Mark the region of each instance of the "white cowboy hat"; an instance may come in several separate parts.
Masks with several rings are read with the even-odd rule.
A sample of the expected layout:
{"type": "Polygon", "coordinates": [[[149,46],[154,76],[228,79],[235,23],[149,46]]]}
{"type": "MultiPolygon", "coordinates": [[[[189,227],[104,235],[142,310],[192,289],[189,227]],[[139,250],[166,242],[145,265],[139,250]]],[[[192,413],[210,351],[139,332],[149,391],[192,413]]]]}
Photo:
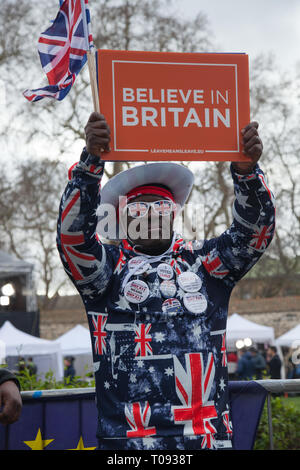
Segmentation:
{"type": "Polygon", "coordinates": [[[119,197],[124,196],[135,187],[151,183],[160,184],[168,187],[172,193],[177,207],[177,214],[184,205],[192,189],[194,181],[194,175],[189,169],[179,164],[163,162],[151,163],[136,166],[117,174],[106,183],[102,189],[101,194],[101,202],[97,212],[103,219],[103,212],[105,208],[109,213],[106,216],[106,224],[98,224],[97,230],[101,236],[110,239],[118,239],[123,237],[118,235],[119,225],[114,214],[109,211],[109,207],[116,209],[119,205],[119,197]]]}

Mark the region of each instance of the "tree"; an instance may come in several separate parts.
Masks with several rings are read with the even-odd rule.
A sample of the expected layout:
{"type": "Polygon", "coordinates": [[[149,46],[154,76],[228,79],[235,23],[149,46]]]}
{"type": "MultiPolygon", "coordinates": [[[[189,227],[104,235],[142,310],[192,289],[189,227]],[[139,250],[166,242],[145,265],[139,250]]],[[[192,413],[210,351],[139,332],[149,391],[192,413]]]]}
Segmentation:
{"type": "MultiPolygon", "coordinates": [[[[74,163],[74,154],[77,160],[84,141],[84,125],[92,109],[92,103],[88,72],[86,67],[77,78],[72,90],[62,103],[46,99],[34,104],[29,103],[21,96],[25,88],[37,88],[46,84],[36,50],[37,37],[48,27],[44,20],[44,8],[38,0],[29,3],[24,0],[5,0],[6,18],[1,20],[3,28],[8,34],[0,50],[0,70],[6,79],[5,85],[7,110],[6,117],[0,128],[0,137],[8,153],[12,155],[13,161],[8,161],[13,177],[7,178],[7,166],[2,169],[0,207],[1,207],[0,224],[2,246],[20,258],[34,262],[40,287],[44,291],[46,304],[49,296],[59,292],[60,288],[69,282],[62,270],[55,243],[56,222],[59,199],[66,181],[66,171],[68,163],[74,163]],[[22,78],[18,82],[12,80],[13,74],[22,78]],[[17,9],[18,13],[17,21],[14,16],[17,9]],[[42,84],[37,77],[43,77],[42,84]]],[[[172,2],[168,0],[158,1],[99,0],[90,6],[92,18],[95,45],[102,48],[172,50],[205,50],[209,43],[207,21],[204,15],[200,14],[192,21],[177,17],[172,11],[172,2]]],[[[109,178],[122,169],[123,164],[106,164],[106,174],[109,178]]],[[[56,3],[48,14],[51,19],[56,15],[56,3]]]]}
{"type": "Polygon", "coordinates": [[[34,264],[39,288],[43,287],[45,296],[44,304],[39,307],[45,306],[49,297],[57,295],[60,288],[69,282],[67,277],[63,275],[58,260],[55,239],[58,206],[61,194],[65,185],[66,173],[64,166],[61,162],[46,160],[29,160],[18,165],[17,171],[10,177],[6,174],[5,168],[0,167],[0,209],[2,214],[0,218],[1,248],[13,253],[18,259],[25,259],[34,264]]]}
{"type": "MultiPolygon", "coordinates": [[[[39,34],[47,28],[49,22],[45,20],[44,7],[39,0],[3,0],[2,10],[6,13],[0,17],[1,30],[4,34],[0,42],[0,72],[5,85],[6,110],[3,114],[0,126],[1,147],[6,149],[5,165],[1,169],[3,175],[1,179],[0,214],[1,243],[20,257],[36,262],[46,297],[59,290],[60,284],[66,277],[63,273],[55,246],[55,227],[59,198],[66,180],[67,167],[76,161],[84,144],[84,126],[93,107],[87,67],[79,74],[71,91],[62,103],[47,99],[31,104],[23,98],[22,91],[26,88],[37,88],[47,83],[39,62],[36,46],[39,34]],[[15,185],[16,180],[29,189],[25,192],[15,185]],[[49,185],[54,174],[57,179],[57,186],[49,185]],[[8,166],[13,178],[6,177],[8,166]],[[36,167],[35,173],[32,163],[34,159],[36,167]],[[40,201],[34,201],[38,194],[40,201]],[[46,210],[50,216],[45,219],[46,210]],[[26,245],[26,250],[19,248],[26,245]]],[[[278,223],[275,240],[249,276],[260,274],[270,275],[270,262],[277,261],[281,274],[290,276],[299,271],[300,210],[299,205],[299,172],[298,157],[300,142],[297,126],[299,121],[295,105],[300,99],[296,91],[299,78],[281,71],[272,55],[260,55],[254,59],[250,58],[252,119],[258,120],[261,124],[260,131],[265,148],[262,165],[276,194],[278,223]]],[[[177,2],[166,0],[90,0],[90,4],[94,42],[97,48],[192,52],[214,51],[214,47],[208,21],[202,12],[190,21],[176,13],[177,2]]],[[[201,220],[197,232],[190,235],[201,239],[217,236],[230,224],[233,194],[228,162],[200,162],[196,164],[188,164],[195,172],[195,187],[190,199],[193,205],[199,204],[201,220]]],[[[112,176],[123,168],[123,164],[108,163],[106,167],[106,178],[112,176]]],[[[47,14],[49,20],[55,17],[58,3],[53,1],[47,14]]],[[[187,214],[186,223],[191,233],[192,225],[192,210],[187,214]]]]}

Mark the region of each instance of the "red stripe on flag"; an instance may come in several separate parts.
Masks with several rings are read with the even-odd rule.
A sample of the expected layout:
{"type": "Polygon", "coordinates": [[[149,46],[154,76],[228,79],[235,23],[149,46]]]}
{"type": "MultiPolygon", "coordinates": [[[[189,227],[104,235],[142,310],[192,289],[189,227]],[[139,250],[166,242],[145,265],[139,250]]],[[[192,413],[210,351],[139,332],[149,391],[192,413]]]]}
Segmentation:
{"type": "Polygon", "coordinates": [[[47,73],[47,77],[50,85],[57,85],[66,75],[66,73],[71,74],[70,70],[69,69],[69,48],[61,58],[61,60],[57,63],[55,67],[47,73]]]}
{"type": "Polygon", "coordinates": [[[69,252],[79,258],[86,260],[91,260],[91,261],[95,260],[95,257],[92,255],[88,255],[80,253],[74,250],[70,247],[68,245],[67,249],[69,252]]]}
{"type": "Polygon", "coordinates": [[[83,279],[83,278],[80,273],[76,268],[72,262],[69,256],[68,255],[66,250],[62,244],[62,248],[65,255],[66,260],[71,271],[73,278],[78,281],[83,279]]]}
{"type": "Polygon", "coordinates": [[[43,43],[49,45],[53,45],[62,46],[62,47],[64,46],[66,41],[53,39],[49,38],[40,37],[38,41],[39,43],[43,43]]]}
{"type": "Polygon", "coordinates": [[[73,48],[70,49],[70,54],[73,54],[83,56],[86,54],[86,50],[79,49],[73,48]]]}
{"type": "Polygon", "coordinates": [[[61,234],[61,240],[62,244],[69,245],[78,245],[84,243],[84,235],[67,235],[61,234]]]}

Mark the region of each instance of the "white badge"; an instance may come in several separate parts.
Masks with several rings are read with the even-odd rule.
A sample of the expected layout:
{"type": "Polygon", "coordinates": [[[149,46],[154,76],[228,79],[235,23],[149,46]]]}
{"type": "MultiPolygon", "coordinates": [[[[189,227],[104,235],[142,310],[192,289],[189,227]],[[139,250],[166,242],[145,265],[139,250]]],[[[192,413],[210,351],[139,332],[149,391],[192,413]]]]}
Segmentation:
{"type": "Polygon", "coordinates": [[[188,310],[193,313],[203,313],[207,308],[207,301],[204,295],[198,292],[189,292],[184,294],[183,300],[184,304],[187,309],[188,310]]]}
{"type": "Polygon", "coordinates": [[[178,283],[181,288],[186,292],[197,292],[201,287],[202,286],[202,282],[199,276],[193,272],[187,271],[178,276],[178,283]]]}
{"type": "Polygon", "coordinates": [[[175,294],[177,289],[175,284],[174,281],[166,280],[160,284],[160,289],[163,296],[167,298],[174,297],[175,294]]]}
{"type": "Polygon", "coordinates": [[[157,268],[157,272],[160,278],[165,280],[169,280],[173,278],[173,270],[171,266],[169,264],[165,263],[160,263],[157,268]]]}
{"type": "Polygon", "coordinates": [[[132,280],[126,284],[124,291],[125,298],[130,302],[133,303],[141,303],[145,301],[148,297],[149,295],[149,288],[147,284],[143,281],[139,280],[132,280]]]}
{"type": "Polygon", "coordinates": [[[130,272],[133,272],[134,270],[134,275],[138,275],[143,273],[147,271],[150,267],[151,268],[150,264],[147,262],[146,262],[145,258],[141,257],[133,257],[128,263],[128,267],[130,272]]]}
{"type": "Polygon", "coordinates": [[[162,305],[162,309],[164,313],[168,313],[170,315],[174,315],[180,312],[181,308],[181,304],[179,300],[175,298],[171,298],[166,300],[165,300],[162,305]]]}

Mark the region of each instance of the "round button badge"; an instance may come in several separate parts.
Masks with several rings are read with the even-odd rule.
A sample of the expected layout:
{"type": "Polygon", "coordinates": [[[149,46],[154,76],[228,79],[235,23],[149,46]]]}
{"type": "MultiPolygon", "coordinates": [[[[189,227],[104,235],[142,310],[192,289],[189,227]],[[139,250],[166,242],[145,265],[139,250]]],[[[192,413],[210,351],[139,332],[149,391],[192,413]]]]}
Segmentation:
{"type": "Polygon", "coordinates": [[[198,292],[188,292],[184,294],[183,301],[185,306],[190,312],[198,314],[199,313],[203,313],[207,308],[207,301],[204,295],[198,292]]]}
{"type": "Polygon", "coordinates": [[[160,290],[163,296],[167,298],[174,297],[175,294],[177,289],[175,284],[174,281],[166,280],[160,284],[160,290]]]}
{"type": "Polygon", "coordinates": [[[202,282],[199,276],[193,272],[188,271],[183,273],[178,276],[178,283],[181,288],[186,292],[196,292],[201,288],[202,284],[202,282]]]}
{"type": "Polygon", "coordinates": [[[175,298],[169,298],[163,302],[162,307],[163,312],[168,314],[169,315],[175,315],[180,312],[181,308],[181,304],[179,300],[175,298]]]}
{"type": "Polygon", "coordinates": [[[143,302],[148,298],[149,294],[149,288],[147,284],[143,281],[139,280],[133,280],[127,283],[125,287],[124,292],[125,297],[129,302],[138,304],[143,302]]]}
{"type": "Polygon", "coordinates": [[[143,273],[145,272],[151,267],[149,263],[145,261],[145,258],[141,257],[133,257],[128,263],[128,267],[130,272],[133,272],[134,270],[134,274],[138,275],[143,273]]]}
{"type": "Polygon", "coordinates": [[[159,277],[164,280],[168,280],[172,279],[174,274],[173,271],[172,267],[169,264],[165,263],[160,263],[157,268],[157,272],[159,277]]]}

